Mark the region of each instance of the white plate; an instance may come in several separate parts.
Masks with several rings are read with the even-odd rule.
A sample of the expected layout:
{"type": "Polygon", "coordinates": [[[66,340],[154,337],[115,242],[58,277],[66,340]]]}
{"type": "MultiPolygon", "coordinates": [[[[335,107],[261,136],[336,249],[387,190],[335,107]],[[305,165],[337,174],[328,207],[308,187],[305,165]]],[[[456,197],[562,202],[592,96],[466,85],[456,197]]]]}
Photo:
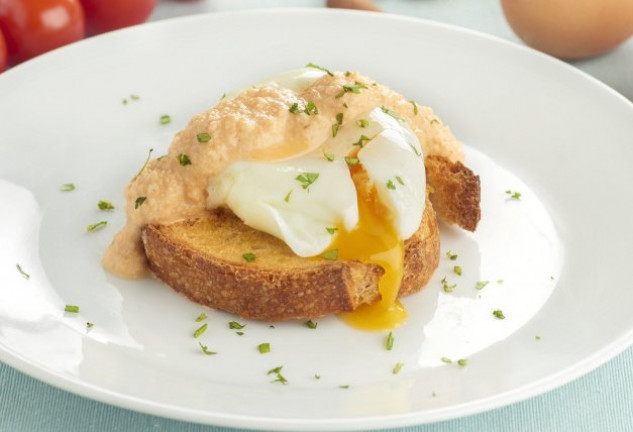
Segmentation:
{"type": "Polygon", "coordinates": [[[448,419],[497,407],[546,391],[593,369],[624,349],[633,339],[633,296],[629,273],[633,232],[628,228],[632,215],[633,106],[614,92],[571,67],[543,55],[479,34],[419,20],[386,15],[325,11],[290,10],[206,15],[151,24],[87,40],[26,63],[0,76],[0,193],[4,204],[0,209],[0,360],[49,383],[90,398],[157,415],[227,426],[272,429],[351,429],[389,427],[448,419]],[[174,133],[195,113],[213,105],[224,92],[311,61],[338,70],[355,69],[434,109],[468,146],[468,163],[483,176],[483,220],[475,236],[443,226],[441,267],[425,291],[405,300],[412,317],[396,331],[394,349],[384,349],[386,334],[356,332],[334,318],[320,320],[316,331],[296,322],[275,325],[248,322],[241,337],[227,327],[232,316],[208,310],[208,331],[194,340],[195,318],[203,310],[155,281],[124,281],[106,274],[99,265],[102,252],[122,222],[122,188],[144,161],[149,148],[164,153],[174,133]],[[289,385],[274,383],[267,371],[280,365],[289,385]],[[119,209],[108,214],[95,209],[98,199],[113,201],[119,209]],[[84,227],[101,219],[110,222],[105,229],[88,234],[84,227]],[[443,277],[458,285],[451,294],[441,290],[443,277]],[[256,345],[270,341],[273,352],[259,355],[256,345]],[[198,341],[219,352],[214,357],[202,354],[198,341]],[[63,313],[65,304],[80,305],[80,314],[63,313]],[[508,199],[507,189],[523,193],[520,200],[508,199]],[[454,263],[443,254],[449,249],[460,255],[454,263]],[[77,189],[62,193],[60,185],[73,182],[77,189]],[[162,113],[174,119],[170,125],[159,125],[162,113]],[[451,272],[455,263],[464,268],[462,277],[451,272]],[[502,309],[505,321],[491,316],[494,309],[502,309]],[[483,290],[474,289],[479,280],[490,280],[483,290]],[[391,373],[398,361],[404,364],[399,374],[391,373]],[[454,363],[466,357],[466,367],[454,363]],[[31,276],[27,280],[15,265],[31,276]]]}

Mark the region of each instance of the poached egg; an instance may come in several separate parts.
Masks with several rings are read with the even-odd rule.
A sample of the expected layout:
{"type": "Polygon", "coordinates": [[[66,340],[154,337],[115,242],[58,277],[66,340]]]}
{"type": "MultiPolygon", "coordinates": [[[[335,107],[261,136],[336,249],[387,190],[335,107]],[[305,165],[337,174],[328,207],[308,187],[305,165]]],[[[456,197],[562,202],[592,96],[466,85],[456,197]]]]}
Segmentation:
{"type": "MultiPolygon", "coordinates": [[[[397,299],[404,268],[404,241],[417,231],[424,213],[426,180],[422,150],[418,139],[398,114],[387,107],[379,106],[348,120],[340,113],[333,122],[331,136],[311,152],[273,161],[249,160],[234,162],[219,174],[209,177],[207,185],[207,208],[227,206],[247,225],[281,239],[299,256],[360,261],[377,265],[385,270],[378,284],[382,300],[371,305],[363,305],[352,312],[341,314],[341,318],[354,327],[370,330],[392,329],[406,320],[406,311],[397,299]]],[[[255,85],[278,86],[300,92],[326,73],[317,69],[306,68],[290,71],[255,85]]]]}

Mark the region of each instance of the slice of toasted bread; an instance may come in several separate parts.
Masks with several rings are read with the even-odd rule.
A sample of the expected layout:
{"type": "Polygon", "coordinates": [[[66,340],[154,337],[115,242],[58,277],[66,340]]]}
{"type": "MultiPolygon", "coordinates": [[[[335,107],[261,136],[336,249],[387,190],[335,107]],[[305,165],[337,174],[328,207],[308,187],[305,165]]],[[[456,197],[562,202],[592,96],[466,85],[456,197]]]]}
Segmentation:
{"type": "Polygon", "coordinates": [[[475,231],[481,216],[480,205],[480,178],[467,167],[459,162],[452,162],[443,156],[430,156],[425,159],[426,176],[430,191],[430,199],[439,218],[450,224],[456,224],[469,231],[475,231]]]}
{"type": "MultiPolygon", "coordinates": [[[[384,271],[381,267],[356,261],[333,261],[320,258],[300,258],[281,240],[249,227],[228,211],[215,210],[205,219],[184,221],[167,225],[149,225],[144,228],[142,238],[150,268],[157,277],[176,290],[198,303],[237,314],[241,317],[274,321],[303,318],[312,318],[353,310],[362,304],[375,302],[379,299],[378,282],[384,271]],[[253,254],[256,258],[249,262],[244,257],[245,252],[253,254]]],[[[405,242],[404,273],[399,296],[417,292],[425,286],[439,263],[439,234],[435,213],[428,199],[419,230],[405,242]]]]}

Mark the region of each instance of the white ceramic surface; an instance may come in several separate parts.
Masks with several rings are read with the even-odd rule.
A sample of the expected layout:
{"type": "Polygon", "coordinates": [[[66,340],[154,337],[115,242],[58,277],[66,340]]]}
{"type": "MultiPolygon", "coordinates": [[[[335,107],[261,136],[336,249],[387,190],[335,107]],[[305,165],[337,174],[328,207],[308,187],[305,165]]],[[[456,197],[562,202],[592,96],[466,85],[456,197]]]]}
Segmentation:
{"type": "Polygon", "coordinates": [[[633,339],[629,267],[633,234],[627,228],[632,213],[633,106],[608,88],[554,59],[480,34],[404,17],[336,11],[291,10],[207,15],[152,24],[90,39],[21,65],[0,76],[0,242],[0,360],[49,383],[97,400],[159,415],[212,424],[269,429],[335,430],[385,427],[429,422],[478,412],[538,394],[593,369],[629,345],[633,339]],[[190,116],[214,104],[224,92],[312,61],[336,70],[355,69],[434,109],[467,145],[467,161],[482,177],[483,219],[476,234],[442,226],[442,260],[433,280],[423,292],[405,299],[411,319],[395,332],[394,349],[385,351],[386,333],[359,333],[332,317],[319,320],[315,331],[298,322],[275,324],[247,322],[242,336],[227,327],[232,315],[206,310],[208,329],[198,340],[192,337],[201,308],[154,281],[124,281],[106,274],[99,265],[102,252],[123,222],[122,189],[142,164],[150,148],[160,155],[190,116]],[[267,371],[280,365],[288,384],[273,383],[267,371]],[[101,212],[95,205],[103,199],[116,203],[115,212],[101,212]],[[107,228],[87,234],[86,225],[106,219],[107,228]],[[272,344],[270,354],[258,354],[256,346],[264,341],[272,344]],[[449,294],[442,289],[442,278],[458,286],[449,294]],[[66,303],[80,306],[80,314],[64,313],[66,303]],[[219,353],[213,357],[202,354],[198,342],[219,353]],[[72,182],[77,186],[73,192],[60,192],[60,185],[72,182]],[[158,120],[164,113],[172,116],[172,124],[162,126],[158,120]],[[505,190],[520,191],[521,200],[511,200],[505,190]],[[491,311],[501,309],[507,319],[496,319],[491,311]],[[463,267],[462,277],[452,272],[454,264],[463,267]],[[480,291],[474,287],[483,279],[490,282],[480,291]],[[444,254],[449,250],[459,255],[453,262],[444,254]],[[391,372],[399,361],[404,365],[398,375],[391,372]]]}

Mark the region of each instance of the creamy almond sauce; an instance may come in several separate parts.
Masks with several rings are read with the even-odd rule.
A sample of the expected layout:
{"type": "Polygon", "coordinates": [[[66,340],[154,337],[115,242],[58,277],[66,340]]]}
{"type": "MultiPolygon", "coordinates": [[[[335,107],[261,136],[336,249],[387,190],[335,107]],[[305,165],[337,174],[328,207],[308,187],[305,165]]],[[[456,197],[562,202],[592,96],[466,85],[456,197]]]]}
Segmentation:
{"type": "Polygon", "coordinates": [[[207,178],[220,172],[233,162],[240,160],[279,160],[303,154],[320,146],[330,135],[338,113],[344,113],[344,119],[352,119],[366,111],[378,106],[384,106],[403,118],[418,138],[425,156],[440,155],[455,161],[464,161],[461,145],[429,108],[417,105],[417,115],[412,103],[403,96],[356,73],[334,73],[334,76],[325,75],[299,94],[287,89],[271,86],[248,89],[232,99],[224,99],[214,107],[193,117],[185,129],[177,133],[166,156],[150,161],[140,174],[132,179],[125,189],[127,224],[114,238],[104,255],[103,266],[111,273],[124,278],[140,278],[148,275],[148,268],[141,240],[141,229],[148,224],[164,224],[205,215],[207,178]],[[347,92],[340,96],[344,85],[351,86],[358,82],[364,84],[359,93],[347,92]],[[306,115],[302,110],[309,101],[318,106],[319,114],[306,115]],[[211,136],[210,142],[198,142],[197,135],[204,132],[211,136]],[[178,155],[187,155],[192,164],[181,165],[178,155]],[[296,102],[301,112],[293,113],[288,110],[296,102]],[[146,197],[142,205],[135,206],[138,197],[146,197]]]}

